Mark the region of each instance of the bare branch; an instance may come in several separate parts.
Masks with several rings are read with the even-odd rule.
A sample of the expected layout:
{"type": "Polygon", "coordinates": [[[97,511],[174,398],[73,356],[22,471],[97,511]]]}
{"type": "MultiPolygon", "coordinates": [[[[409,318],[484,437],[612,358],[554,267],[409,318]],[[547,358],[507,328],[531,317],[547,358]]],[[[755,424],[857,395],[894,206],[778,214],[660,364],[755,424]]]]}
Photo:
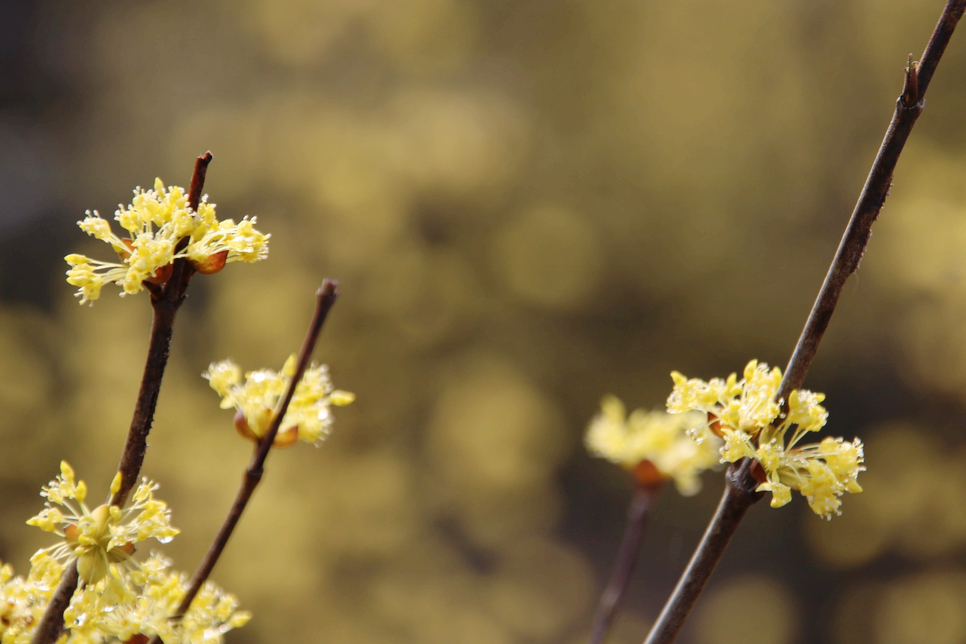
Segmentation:
{"type": "MultiPolygon", "coordinates": [[[[193,600],[214,568],[264,473],[264,464],[298,384],[308,365],[312,353],[326,318],[338,295],[338,283],[334,280],[325,279],[317,294],[316,309],[299,354],[295,371],[288,385],[268,431],[260,440],[250,463],[246,469],[239,489],[224,522],[204,558],[192,578],[190,586],[177,611],[171,618],[179,621],[188,610],[193,600]]],[[[160,638],[156,634],[148,644],[159,644],[160,638]]]]}
{"type": "MultiPolygon", "coordinates": [[[[147,438],[151,428],[164,372],[166,367],[176,313],[183,301],[188,279],[192,270],[185,258],[175,259],[170,277],[161,290],[150,294],[154,313],[147,358],[134,412],[127,439],[118,468],[121,477],[121,486],[111,499],[111,505],[123,506],[130,492],[137,483],[147,446],[147,438]]],[[[197,159],[189,190],[188,205],[193,211],[197,209],[208,165],[212,159],[211,153],[207,152],[197,159]]],[[[179,250],[189,242],[186,237],[179,244],[179,250]]]]}
{"type": "Polygon", "coordinates": [[[758,484],[750,477],[748,463],[746,459],[743,463],[730,465],[725,476],[726,485],[719,505],[686,569],[682,575],[675,589],[652,628],[644,644],[662,644],[673,642],[730,542],[747,510],[764,495],[754,491],[758,484]]]}
{"type": "Polygon", "coordinates": [[[653,501],[660,490],[660,486],[636,483],[634,493],[628,508],[626,527],[614,566],[611,578],[600,600],[591,631],[590,644],[602,644],[612,623],[634,568],[645,528],[649,517],[653,501]]]}
{"type": "Polygon", "coordinates": [[[801,386],[836,306],[840,294],[848,277],[857,270],[871,236],[871,227],[877,218],[891,187],[893,173],[906,141],[924,106],[924,95],[941,57],[958,22],[966,9],[966,0],[949,0],[918,65],[910,61],[906,74],[902,97],[897,100],[895,112],[823,284],[785,371],[778,395],[780,399],[787,400],[789,394],[801,386]]]}
{"type": "MultiPolygon", "coordinates": [[[[966,7],[966,0],[949,0],[918,65],[911,61],[907,68],[902,95],[897,99],[895,112],[823,284],[785,371],[775,400],[786,401],[790,393],[801,386],[833,313],[845,281],[858,267],[870,239],[872,226],[878,216],[891,186],[893,173],[905,143],[924,106],[924,94],[953,32],[966,7]]],[[[753,464],[746,459],[729,467],[724,495],[692,559],[644,644],[667,644],[673,642],[748,508],[763,496],[754,491],[758,484],[751,472],[753,464]]]]}

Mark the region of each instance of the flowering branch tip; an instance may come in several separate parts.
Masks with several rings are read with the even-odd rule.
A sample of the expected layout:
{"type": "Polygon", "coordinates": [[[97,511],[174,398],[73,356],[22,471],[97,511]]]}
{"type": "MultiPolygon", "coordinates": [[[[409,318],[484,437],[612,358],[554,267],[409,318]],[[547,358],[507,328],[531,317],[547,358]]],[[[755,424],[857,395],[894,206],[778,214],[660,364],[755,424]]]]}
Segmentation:
{"type": "Polygon", "coordinates": [[[845,492],[856,493],[863,491],[855,479],[864,468],[864,447],[859,438],[847,443],[841,438],[827,437],[817,444],[797,445],[807,433],[820,431],[827,422],[828,413],[822,405],[824,394],[798,389],[791,392],[786,402],[777,396],[783,378],[780,370],[753,360],[746,365],[741,381],[734,372],[725,380],[715,378],[708,382],[688,378],[677,372],[672,373],[674,388],[668,400],[668,411],[674,413],[701,411],[707,415],[706,427],[725,440],[720,452],[722,463],[735,463],[746,458],[753,462],[750,472],[760,482],[755,491],[772,493],[771,507],[782,507],[791,500],[791,490],[799,490],[815,513],[827,519],[833,514],[841,514],[841,497],[845,492]]]}
{"type": "Polygon", "coordinates": [[[87,234],[109,244],[118,257],[118,262],[96,260],[81,254],[69,254],[64,258],[71,267],[67,272],[67,282],[79,288],[77,295],[81,304],[97,300],[104,284],[115,283],[122,287],[121,296],[148,290],[155,292],[172,278],[175,260],[185,259],[191,270],[182,278],[185,282],[192,272],[208,274],[220,271],[226,264],[239,261],[253,263],[267,258],[269,235],[255,230],[256,217],[246,217],[237,223],[231,219],[220,221],[215,216],[215,204],[208,203],[207,196],[200,195],[207,163],[204,157],[199,157],[188,194],[179,186],[167,186],[158,178],[151,190],[135,189],[132,204],[117,208],[114,218],[127,233],[124,237],[116,235],[97,211],[87,211],[86,217],[77,224],[87,234]]]}

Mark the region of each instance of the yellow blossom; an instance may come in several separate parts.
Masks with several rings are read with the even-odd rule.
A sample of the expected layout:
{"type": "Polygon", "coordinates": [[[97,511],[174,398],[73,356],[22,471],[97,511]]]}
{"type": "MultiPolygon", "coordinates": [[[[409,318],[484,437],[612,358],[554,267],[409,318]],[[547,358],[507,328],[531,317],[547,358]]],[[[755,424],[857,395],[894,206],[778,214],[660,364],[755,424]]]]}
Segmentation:
{"type": "MultiPolygon", "coordinates": [[[[171,570],[171,561],[153,552],[150,557],[126,576],[126,584],[117,584],[108,576],[95,583],[87,583],[77,590],[64,614],[66,633],[59,642],[70,644],[101,644],[145,641],[156,634],[169,644],[222,644],[225,633],[248,622],[252,614],[238,610],[237,599],[211,582],[204,584],[179,625],[171,620],[191,584],[187,575],[171,570]]],[[[0,640],[5,644],[28,644],[63,573],[64,567],[44,550],[33,558],[30,572],[26,578],[14,576],[10,564],[0,566],[0,640]]]]}
{"type": "Polygon", "coordinates": [[[865,470],[863,445],[857,438],[849,444],[840,438],[825,438],[820,444],[798,445],[807,433],[822,430],[829,415],[822,405],[824,394],[795,389],[789,396],[786,410],[781,409],[783,401],[776,399],[781,379],[781,370],[751,360],[745,368],[742,381],[734,373],[726,380],[714,379],[709,382],[688,378],[677,372],[672,372],[674,388],[668,400],[668,409],[672,414],[696,410],[707,413],[706,426],[725,440],[720,453],[722,462],[735,462],[743,458],[755,459],[764,479],[757,490],[772,492],[771,507],[781,507],[791,500],[791,490],[799,490],[815,513],[827,519],[833,514],[840,514],[841,496],[846,492],[862,492],[857,480],[858,473],[865,470]]]}
{"type": "Polygon", "coordinates": [[[774,400],[781,380],[781,372],[777,367],[769,371],[767,365],[751,361],[744,370],[744,379],[739,382],[733,372],[726,381],[716,378],[707,383],[698,379],[687,379],[677,371],[671,373],[675,388],[668,400],[668,412],[673,413],[697,410],[712,414],[718,418],[723,425],[752,434],[773,421],[780,413],[780,404],[774,400]]]}
{"type": "Polygon", "coordinates": [[[601,403],[602,411],[591,421],[585,439],[588,450],[593,454],[621,465],[632,472],[643,463],[650,463],[662,479],[674,479],[677,489],[684,495],[695,495],[701,488],[700,472],[718,463],[718,451],[721,441],[702,426],[704,416],[699,413],[672,415],[660,411],[648,412],[636,410],[627,417],[623,403],[614,396],[605,396],[601,403]],[[698,440],[690,439],[687,431],[698,426],[698,440]]]}
{"type": "MultiPolygon", "coordinates": [[[[202,376],[208,379],[211,387],[222,397],[221,409],[237,409],[235,427],[241,435],[256,442],[267,433],[285,390],[295,371],[296,357],[291,355],[280,372],[265,369],[246,373],[244,383],[240,367],[230,360],[212,364],[202,376]]],[[[288,447],[298,440],[318,445],[329,433],[333,421],[329,407],[349,405],[355,399],[352,393],[333,389],[326,365],[311,365],[304,373],[296,388],[273,444],[277,447],[288,447]]]]}
{"type": "Polygon", "coordinates": [[[238,601],[209,580],[202,587],[179,624],[169,618],[176,612],[190,585],[190,581],[185,574],[171,570],[171,561],[155,553],[138,570],[131,573],[131,580],[141,589],[136,596],[107,611],[98,611],[95,604],[85,613],[70,614],[72,633],[84,628],[91,634],[91,641],[137,641],[137,636],[148,638],[159,635],[163,641],[179,644],[220,644],[224,639],[224,634],[247,623],[251,617],[250,612],[238,610],[238,601]]]}
{"type": "Polygon", "coordinates": [[[44,487],[41,495],[47,498],[44,510],[26,522],[63,538],[63,542],[34,554],[34,560],[49,556],[63,563],[76,559],[80,578],[89,584],[97,583],[110,572],[116,577],[129,561],[136,543],[152,538],[167,544],[179,531],[170,525],[170,512],[165,503],[152,497],[157,485],[144,479],[125,508],[103,504],[91,510],[85,502],[86,486],[83,481],[75,482],[74,470],[65,462],[61,462],[61,475],[44,487]]]}
{"type": "Polygon", "coordinates": [[[132,203],[126,207],[119,205],[114,218],[127,233],[127,237],[118,237],[97,211],[88,211],[84,220],[78,222],[79,227],[90,236],[110,244],[120,261],[110,262],[95,260],[80,254],[69,254],[65,258],[71,268],[67,271],[67,283],[80,288],[77,294],[82,304],[97,299],[104,284],[114,282],[122,287],[121,296],[142,291],[146,282],[162,285],[170,276],[172,261],[182,257],[187,258],[193,270],[206,274],[217,272],[227,263],[238,261],[254,262],[267,257],[269,235],[265,235],[254,229],[255,219],[245,218],[236,224],[232,219],[219,222],[215,215],[215,205],[208,203],[205,195],[195,212],[189,207],[184,189],[176,186],[167,187],[157,178],[153,190],[135,189],[132,203]]]}
{"type": "Polygon", "coordinates": [[[12,567],[7,563],[0,567],[0,640],[5,644],[26,644],[30,642],[35,627],[43,615],[46,605],[57,586],[63,573],[63,566],[48,556],[43,556],[34,563],[27,577],[14,576],[12,567]]]}

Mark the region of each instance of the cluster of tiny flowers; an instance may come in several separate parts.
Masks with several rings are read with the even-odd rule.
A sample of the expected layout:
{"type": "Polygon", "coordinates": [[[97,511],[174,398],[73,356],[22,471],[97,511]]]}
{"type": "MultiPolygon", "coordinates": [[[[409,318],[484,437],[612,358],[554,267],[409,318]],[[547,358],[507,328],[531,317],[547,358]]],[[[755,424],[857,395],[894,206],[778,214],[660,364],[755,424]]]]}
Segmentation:
{"type": "MultiPolygon", "coordinates": [[[[169,618],[175,613],[189,586],[187,576],[172,570],[170,561],[154,552],[147,560],[126,574],[126,583],[120,587],[106,579],[93,584],[86,584],[76,592],[64,614],[66,630],[58,644],[105,644],[113,642],[143,642],[158,634],[166,644],[221,644],[227,631],[245,625],[251,618],[250,612],[238,610],[238,600],[209,581],[204,585],[179,623],[169,618]]],[[[28,644],[66,567],[42,551],[34,558],[28,577],[14,576],[10,564],[0,566],[0,641],[4,644],[28,644]]]]}
{"type": "MultiPolygon", "coordinates": [[[[203,375],[209,382],[211,387],[222,397],[221,409],[236,409],[235,428],[244,437],[257,442],[268,432],[283,394],[295,372],[296,356],[291,355],[280,372],[265,369],[246,373],[242,383],[242,369],[230,360],[212,364],[203,375]]],[[[317,445],[329,434],[333,420],[329,407],[349,405],[354,399],[353,393],[333,389],[326,365],[312,365],[304,373],[294,392],[293,396],[273,443],[274,447],[287,447],[299,440],[317,445]]]]}
{"type": "Polygon", "coordinates": [[[189,207],[185,191],[178,186],[166,187],[160,179],[156,179],[154,190],[135,189],[133,202],[127,207],[119,206],[114,218],[129,236],[121,238],[112,232],[110,224],[95,211],[91,212],[77,225],[89,235],[110,244],[120,259],[119,263],[95,260],[79,254],[65,256],[70,268],[67,272],[67,282],[79,289],[77,294],[82,304],[98,299],[103,284],[114,282],[122,287],[121,295],[137,293],[144,289],[144,283],[164,284],[170,276],[172,262],[178,258],[186,257],[193,270],[205,274],[217,273],[227,263],[238,261],[255,262],[267,257],[269,236],[254,229],[255,219],[245,218],[237,223],[230,219],[219,222],[215,215],[215,205],[208,203],[205,195],[196,212],[189,207]],[[185,238],[188,243],[179,250],[178,245],[185,238]]]}
{"type": "Polygon", "coordinates": [[[35,627],[41,619],[50,598],[60,581],[63,571],[63,566],[49,557],[40,557],[32,566],[27,577],[14,576],[12,567],[6,563],[0,569],[0,641],[4,644],[27,644],[31,641],[35,627]]]}
{"type": "MultiPolygon", "coordinates": [[[[687,496],[696,494],[701,488],[700,473],[718,463],[721,440],[705,427],[692,432],[694,440],[689,435],[689,430],[701,425],[703,417],[700,413],[670,414],[660,411],[647,412],[639,409],[627,416],[623,403],[614,396],[605,396],[601,404],[601,412],[590,423],[585,439],[588,450],[594,455],[611,461],[634,473],[637,478],[655,473],[658,479],[673,479],[680,493],[687,496]]],[[[645,479],[642,483],[653,483],[645,479]]]]}
{"type": "Polygon", "coordinates": [[[859,438],[850,443],[840,438],[825,438],[821,443],[797,446],[806,433],[820,431],[829,417],[821,403],[825,395],[799,389],[789,395],[787,410],[782,411],[782,401],[775,400],[782,377],[781,370],[751,360],[746,367],[741,381],[734,372],[725,380],[715,378],[708,382],[688,378],[677,372],[671,373],[675,387],[667,402],[668,412],[681,413],[696,410],[707,414],[706,427],[724,439],[721,455],[721,462],[735,462],[743,458],[754,459],[760,466],[765,478],[757,490],[772,492],[771,507],[781,507],[790,501],[792,488],[805,496],[813,512],[827,519],[833,514],[840,514],[841,496],[846,492],[855,493],[863,491],[857,482],[858,473],[865,470],[863,446],[859,438]]]}
{"type": "MultiPolygon", "coordinates": [[[[111,642],[140,642],[159,634],[166,644],[221,644],[225,632],[243,625],[250,619],[250,613],[238,610],[238,600],[209,582],[205,584],[180,622],[171,619],[190,586],[186,575],[171,570],[171,562],[155,553],[142,563],[133,561],[134,544],[152,538],[166,544],[179,532],[170,525],[170,513],[165,504],[152,498],[157,486],[145,481],[137,488],[128,507],[122,509],[104,504],[91,511],[85,503],[87,488],[83,481],[76,481],[74,472],[67,463],[61,463],[61,475],[44,487],[41,493],[47,500],[45,509],[27,523],[62,536],[65,542],[37,552],[31,559],[31,569],[26,578],[15,576],[10,565],[0,566],[0,643],[5,644],[25,644],[29,642],[69,562],[76,561],[81,584],[64,613],[65,632],[58,644],[99,644],[111,642]]],[[[116,492],[121,481],[117,476],[112,485],[112,494],[116,492]]]]}
{"type": "Polygon", "coordinates": [[[171,570],[171,561],[153,552],[151,557],[129,574],[130,582],[140,590],[106,610],[95,588],[92,592],[87,588],[76,596],[65,614],[65,622],[71,633],[70,644],[95,643],[110,641],[132,642],[145,641],[157,634],[164,643],[187,644],[220,644],[228,631],[245,625],[251,618],[250,612],[238,610],[238,600],[211,582],[205,583],[180,621],[170,619],[176,612],[190,585],[187,575],[171,570]]]}
{"type": "MultiPolygon", "coordinates": [[[[75,482],[74,470],[65,462],[61,462],[61,475],[43,488],[41,495],[47,499],[44,510],[27,521],[28,525],[35,526],[62,537],[64,541],[39,552],[33,558],[47,555],[64,564],[76,559],[79,577],[88,584],[95,584],[111,572],[114,579],[119,579],[118,569],[124,569],[134,551],[136,543],[152,538],[167,544],[179,531],[170,525],[170,512],[165,503],[152,497],[157,485],[144,479],[134,493],[131,501],[124,509],[105,503],[91,510],[85,503],[87,488],[83,481],[75,482]]],[[[113,495],[119,489],[121,480],[118,473],[110,488],[113,495]]]]}

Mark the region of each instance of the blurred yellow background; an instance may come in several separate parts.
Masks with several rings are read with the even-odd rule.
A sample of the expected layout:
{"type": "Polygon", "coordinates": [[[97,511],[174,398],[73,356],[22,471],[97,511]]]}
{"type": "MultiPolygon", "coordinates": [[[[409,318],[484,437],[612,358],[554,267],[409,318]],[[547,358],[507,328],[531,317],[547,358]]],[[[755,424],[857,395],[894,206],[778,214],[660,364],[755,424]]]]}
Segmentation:
{"type": "MultiPolygon", "coordinates": [[[[246,369],[279,367],[300,342],[322,277],[337,277],[343,292],[317,349],[338,387],[357,393],[357,403],[337,411],[333,436],[318,450],[303,445],[271,455],[265,480],[213,577],[256,614],[229,642],[484,644],[582,642],[619,539],[631,484],[617,467],[588,457],[579,440],[603,393],[615,393],[631,407],[662,407],[674,368],[694,377],[726,376],[754,358],[784,367],[891,116],[907,53],[920,54],[943,6],[938,0],[647,1],[601,0],[230,0],[153,2],[53,0],[0,6],[0,436],[0,557],[25,573],[29,556],[50,539],[23,523],[42,506],[37,492],[67,458],[96,496],[107,491],[127,428],[144,358],[151,311],[146,294],[120,300],[109,287],[92,308],[78,307],[63,276],[68,251],[108,259],[74,224],[88,207],[108,216],[136,185],[187,184],[197,154],[213,151],[206,190],[222,218],[252,215],[272,237],[268,262],[194,279],[180,317],[144,473],[157,480],[183,534],[163,550],[191,571],[222,520],[250,452],[200,374],[211,362],[231,356],[246,369]]],[[[805,386],[828,394],[829,433],[867,440],[866,494],[845,497],[843,517],[821,522],[800,498],[778,511],[762,503],[751,510],[680,641],[700,643],[966,643],[966,269],[966,34],[959,33],[941,64],[859,274],[848,285],[805,386]]],[[[669,489],[659,502],[613,642],[639,642],[667,597],[718,500],[721,475],[709,474],[701,496],[685,500],[669,489]]]]}

